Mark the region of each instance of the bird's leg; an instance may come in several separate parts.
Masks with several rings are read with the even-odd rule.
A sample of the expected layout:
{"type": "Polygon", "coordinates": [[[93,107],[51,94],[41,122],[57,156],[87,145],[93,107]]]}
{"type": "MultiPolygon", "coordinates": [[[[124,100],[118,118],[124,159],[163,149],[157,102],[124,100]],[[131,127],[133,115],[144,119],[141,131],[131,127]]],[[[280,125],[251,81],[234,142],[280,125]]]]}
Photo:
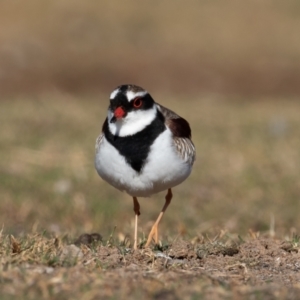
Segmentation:
{"type": "Polygon", "coordinates": [[[146,243],[145,247],[148,247],[150,244],[152,240],[152,239],[154,235],[154,240],[157,245],[158,241],[158,226],[163,216],[171,201],[173,195],[171,189],[168,189],[168,192],[166,196],[165,197],[165,203],[158,217],[151,230],[146,243]]]}
{"type": "Polygon", "coordinates": [[[137,247],[137,235],[138,221],[138,217],[140,214],[140,206],[138,201],[136,197],[133,197],[133,203],[135,215],[135,222],[134,239],[134,248],[136,251],[137,247]]]}

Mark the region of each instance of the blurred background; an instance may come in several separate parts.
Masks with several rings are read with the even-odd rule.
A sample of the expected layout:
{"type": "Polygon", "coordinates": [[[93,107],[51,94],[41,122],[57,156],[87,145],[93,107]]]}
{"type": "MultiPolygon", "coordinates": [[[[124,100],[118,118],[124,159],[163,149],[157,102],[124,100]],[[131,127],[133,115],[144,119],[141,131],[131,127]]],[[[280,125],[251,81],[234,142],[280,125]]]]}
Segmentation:
{"type": "MultiPolygon", "coordinates": [[[[104,121],[110,92],[119,84],[132,83],[145,87],[158,102],[178,112],[190,122],[197,151],[197,158],[192,175],[185,183],[174,189],[174,199],[165,216],[162,225],[162,238],[174,237],[179,234],[190,237],[222,231],[244,235],[250,230],[275,235],[289,235],[300,228],[298,213],[300,206],[300,116],[300,34],[300,4],[297,0],[277,1],[190,1],[186,3],[179,1],[128,1],[122,4],[118,1],[69,1],[7,0],[0,3],[0,199],[0,222],[6,232],[19,233],[40,230],[74,235],[85,232],[99,232],[108,237],[115,226],[117,235],[132,237],[134,215],[130,196],[117,191],[101,180],[94,169],[94,143],[104,121]]],[[[140,236],[147,233],[164,202],[162,193],[149,199],[141,199],[140,236]]]]}

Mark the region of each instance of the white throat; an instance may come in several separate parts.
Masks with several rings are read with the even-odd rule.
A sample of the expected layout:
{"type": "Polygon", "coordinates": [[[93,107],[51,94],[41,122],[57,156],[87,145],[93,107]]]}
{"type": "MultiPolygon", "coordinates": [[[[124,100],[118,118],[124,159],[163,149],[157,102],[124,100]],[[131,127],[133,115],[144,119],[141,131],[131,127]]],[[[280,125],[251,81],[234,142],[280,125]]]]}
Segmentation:
{"type": "Polygon", "coordinates": [[[126,117],[118,120],[114,123],[109,122],[113,116],[112,110],[108,110],[108,122],[110,131],[113,135],[117,135],[121,137],[133,135],[143,130],[147,126],[155,119],[157,112],[156,104],[151,109],[143,110],[132,111],[127,114],[126,117]]]}

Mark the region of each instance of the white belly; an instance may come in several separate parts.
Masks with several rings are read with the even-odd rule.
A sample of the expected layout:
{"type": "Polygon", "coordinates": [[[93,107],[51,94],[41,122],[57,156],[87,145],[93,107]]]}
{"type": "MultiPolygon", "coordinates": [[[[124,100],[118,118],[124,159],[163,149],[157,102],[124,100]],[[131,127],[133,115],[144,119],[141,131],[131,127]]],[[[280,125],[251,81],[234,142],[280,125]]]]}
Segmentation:
{"type": "Polygon", "coordinates": [[[141,197],[147,197],[151,195],[171,188],[179,184],[187,178],[190,174],[192,167],[188,162],[183,160],[176,152],[175,147],[172,142],[171,133],[168,128],[156,139],[150,149],[150,153],[144,166],[140,173],[136,172],[125,160],[125,159],[104,137],[96,153],[95,164],[98,174],[106,181],[119,190],[125,191],[132,196],[141,197]]]}

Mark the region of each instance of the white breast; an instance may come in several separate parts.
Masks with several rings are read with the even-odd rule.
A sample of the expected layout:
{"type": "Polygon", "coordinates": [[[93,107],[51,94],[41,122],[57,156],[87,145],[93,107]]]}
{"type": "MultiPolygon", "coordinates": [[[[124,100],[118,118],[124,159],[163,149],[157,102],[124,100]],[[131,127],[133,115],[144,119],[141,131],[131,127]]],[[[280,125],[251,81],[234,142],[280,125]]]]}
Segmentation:
{"type": "Polygon", "coordinates": [[[103,137],[103,138],[96,152],[95,164],[97,171],[102,178],[116,188],[120,190],[125,191],[132,196],[143,197],[147,197],[155,193],[166,190],[179,184],[189,176],[192,166],[188,161],[184,161],[177,153],[172,139],[172,135],[169,129],[167,129],[161,134],[160,134],[151,147],[147,160],[141,172],[139,173],[132,169],[131,167],[113,146],[103,137]]]}

